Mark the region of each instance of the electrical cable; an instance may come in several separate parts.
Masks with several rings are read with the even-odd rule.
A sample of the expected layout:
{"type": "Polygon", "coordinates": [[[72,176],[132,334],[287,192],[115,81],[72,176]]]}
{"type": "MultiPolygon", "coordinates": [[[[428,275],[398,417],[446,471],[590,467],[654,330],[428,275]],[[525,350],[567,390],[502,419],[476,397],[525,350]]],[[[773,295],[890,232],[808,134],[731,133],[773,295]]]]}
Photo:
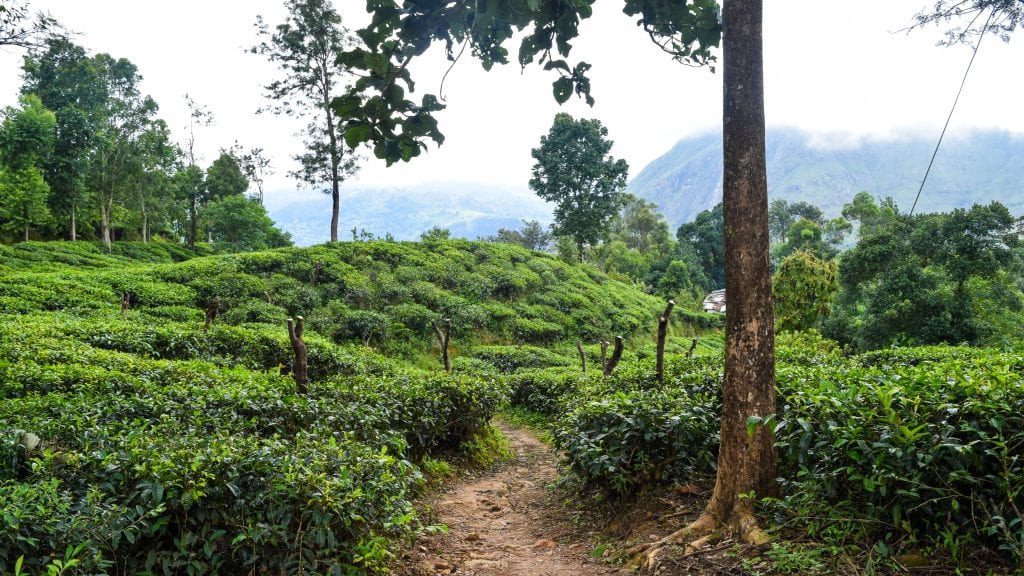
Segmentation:
{"type": "Polygon", "coordinates": [[[934,162],[962,93],[969,73],[974,62],[982,41],[987,33],[990,23],[995,12],[995,8],[993,8],[988,17],[976,44],[969,62],[962,79],[958,92],[932,155],[911,209],[908,216],[912,216],[920,198],[924,187],[934,163],[934,162]]]}

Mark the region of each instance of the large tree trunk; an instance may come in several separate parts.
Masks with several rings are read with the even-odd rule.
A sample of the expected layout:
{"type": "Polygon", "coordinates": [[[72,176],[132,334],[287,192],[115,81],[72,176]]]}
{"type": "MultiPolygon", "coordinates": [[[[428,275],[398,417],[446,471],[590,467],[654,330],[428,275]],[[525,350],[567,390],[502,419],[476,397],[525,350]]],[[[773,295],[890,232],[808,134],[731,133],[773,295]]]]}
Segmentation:
{"type": "Polygon", "coordinates": [[[772,298],[767,217],[768,204],[765,153],[765,134],[762,41],[762,0],[728,0],[723,14],[724,96],[724,197],[726,300],[726,352],[718,478],[712,504],[719,506],[718,517],[735,516],[734,507],[750,508],[750,499],[737,500],[737,495],[753,491],[762,496],[774,493],[775,463],[772,434],[760,425],[752,438],[747,431],[747,419],[752,416],[763,417],[775,413],[774,315],[772,298]]]}
{"type": "MultiPolygon", "coordinates": [[[[764,417],[775,413],[774,333],[768,243],[762,52],[762,0],[726,0],[723,7],[724,133],[724,209],[727,312],[726,317],[726,352],[720,444],[716,484],[703,515],[694,523],[650,546],[635,550],[648,553],[638,560],[652,568],[662,547],[725,529],[747,542],[762,543],[768,539],[758,527],[753,508],[753,500],[744,496],[753,492],[759,497],[774,494],[775,462],[773,436],[765,426],[757,426],[752,437],[746,432],[749,417],[764,417]]],[[[706,541],[703,537],[690,545],[695,547],[706,541]]]]}

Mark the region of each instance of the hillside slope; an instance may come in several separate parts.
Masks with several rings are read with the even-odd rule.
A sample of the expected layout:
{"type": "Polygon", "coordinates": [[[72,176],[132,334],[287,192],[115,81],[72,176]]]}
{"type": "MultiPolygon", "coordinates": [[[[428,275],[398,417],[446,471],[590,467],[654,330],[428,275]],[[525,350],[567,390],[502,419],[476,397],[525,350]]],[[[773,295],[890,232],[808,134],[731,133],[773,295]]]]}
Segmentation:
{"type": "Polygon", "coordinates": [[[26,243],[0,249],[0,518],[0,573],[44,573],[58,561],[95,574],[193,573],[380,573],[394,541],[405,541],[422,528],[411,501],[425,480],[419,464],[487,440],[488,422],[511,395],[502,372],[518,366],[574,365],[573,356],[522,344],[560,343],[575,354],[575,342],[651,329],[662,302],[594,270],[507,245],[463,241],[347,243],[255,253],[196,257],[171,246],[115,244],[113,255],[90,243],[26,243]],[[310,383],[300,387],[289,374],[293,353],[284,325],[287,317],[304,316],[310,383]],[[451,317],[454,372],[441,371],[431,322],[451,317]],[[205,308],[219,303],[216,321],[205,327],[205,308]]]}
{"type": "MultiPolygon", "coordinates": [[[[810,136],[792,129],[768,128],[766,148],[770,199],[803,200],[817,205],[832,217],[858,192],[867,191],[877,197],[892,196],[903,210],[910,209],[935,145],[934,137],[912,137],[883,141],[863,141],[855,145],[826,147],[812,141],[810,136]]],[[[1024,137],[996,130],[947,138],[939,152],[917,210],[921,212],[943,211],[998,200],[1007,205],[1015,215],[1024,213],[1024,137]]],[[[644,168],[629,184],[629,192],[657,204],[674,229],[722,200],[722,158],[720,133],[682,139],[668,152],[644,168]]]]}

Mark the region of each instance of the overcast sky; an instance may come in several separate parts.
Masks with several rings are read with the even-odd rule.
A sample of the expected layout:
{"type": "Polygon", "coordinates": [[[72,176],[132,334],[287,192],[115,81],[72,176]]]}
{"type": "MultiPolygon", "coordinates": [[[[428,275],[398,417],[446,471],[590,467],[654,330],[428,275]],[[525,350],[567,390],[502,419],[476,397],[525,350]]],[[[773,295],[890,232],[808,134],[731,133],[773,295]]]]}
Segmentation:
{"type": "MultiPolygon", "coordinates": [[[[630,162],[632,177],[684,136],[715,129],[721,121],[721,75],[676,64],[658,50],[621,11],[621,2],[598,2],[593,19],[585,21],[570,59],[591,62],[595,107],[573,101],[560,109],[551,96],[552,73],[510,65],[487,73],[467,55],[449,75],[443,89],[449,109],[439,116],[446,143],[407,164],[386,169],[381,161],[368,159],[355,185],[384,186],[446,181],[526,185],[532,160],[529,155],[559,110],[602,120],[616,144],[611,153],[630,162]]],[[[767,0],[765,8],[766,112],[769,125],[795,126],[812,133],[821,145],[848,145],[860,138],[893,138],[913,132],[938,137],[970,56],[969,47],[936,47],[940,32],[933,28],[908,34],[900,32],[926,4],[921,0],[874,0],[859,3],[824,0],[767,0]]],[[[206,164],[236,140],[246,147],[261,146],[271,153],[277,173],[268,183],[274,205],[304,194],[285,175],[301,146],[295,122],[254,113],[264,103],[262,87],[278,74],[272,65],[244,50],[257,42],[254,25],[257,13],[274,25],[285,17],[281,0],[156,2],[135,0],[34,0],[31,7],[49,12],[80,35],[76,40],[88,49],[130,59],[144,76],[143,91],[158,100],[162,116],[181,139],[187,119],[183,96],[186,92],[212,112],[217,124],[197,134],[206,164]]],[[[1024,79],[1020,73],[1024,55],[1024,37],[1006,44],[991,36],[984,41],[951,127],[955,132],[994,127],[1024,134],[1024,79]]],[[[437,93],[448,63],[440,46],[412,67],[419,93],[437,93]]],[[[21,50],[0,48],[0,106],[15,103],[20,82],[21,50]]],[[[363,0],[334,0],[347,26],[357,29],[366,19],[363,0]]]]}

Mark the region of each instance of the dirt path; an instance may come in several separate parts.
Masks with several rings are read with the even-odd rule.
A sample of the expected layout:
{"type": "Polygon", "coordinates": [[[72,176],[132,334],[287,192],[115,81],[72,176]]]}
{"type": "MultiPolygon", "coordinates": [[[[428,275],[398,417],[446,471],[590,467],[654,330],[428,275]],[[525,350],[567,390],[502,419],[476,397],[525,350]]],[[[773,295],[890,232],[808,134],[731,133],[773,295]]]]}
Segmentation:
{"type": "Polygon", "coordinates": [[[498,422],[497,426],[509,440],[516,456],[513,461],[478,477],[463,480],[437,496],[433,504],[433,521],[449,526],[449,533],[423,537],[409,553],[404,573],[417,576],[449,575],[506,576],[591,576],[628,573],[624,568],[610,565],[595,552],[597,532],[571,522],[569,512],[546,486],[556,478],[556,456],[551,449],[529,433],[498,422]]]}

